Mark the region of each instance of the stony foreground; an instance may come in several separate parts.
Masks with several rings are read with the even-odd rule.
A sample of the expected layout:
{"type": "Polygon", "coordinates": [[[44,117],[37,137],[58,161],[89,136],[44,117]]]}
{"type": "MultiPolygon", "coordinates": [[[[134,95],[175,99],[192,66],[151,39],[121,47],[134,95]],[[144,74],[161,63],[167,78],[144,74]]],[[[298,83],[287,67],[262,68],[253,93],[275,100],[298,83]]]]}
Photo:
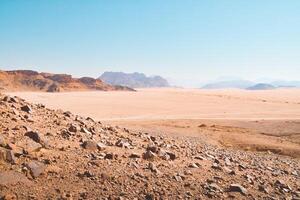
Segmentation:
{"type": "Polygon", "coordinates": [[[300,163],[298,159],[271,154],[248,152],[217,148],[195,138],[175,138],[163,136],[154,136],[141,132],[132,132],[126,129],[118,127],[105,126],[91,118],[85,118],[59,110],[51,110],[40,104],[36,105],[30,104],[19,98],[0,95],[0,198],[5,199],[211,199],[300,199],[300,163]]]}

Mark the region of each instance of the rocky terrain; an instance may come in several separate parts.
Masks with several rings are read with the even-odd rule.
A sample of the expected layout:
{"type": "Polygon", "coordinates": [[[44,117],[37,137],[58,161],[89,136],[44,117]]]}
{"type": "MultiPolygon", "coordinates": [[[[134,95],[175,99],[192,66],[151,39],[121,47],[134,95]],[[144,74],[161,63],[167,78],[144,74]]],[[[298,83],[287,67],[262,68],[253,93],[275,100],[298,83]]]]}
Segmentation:
{"type": "Polygon", "coordinates": [[[129,87],[134,88],[141,88],[162,87],[168,87],[170,86],[167,80],[166,80],[160,76],[154,76],[148,77],[144,74],[135,72],[135,73],[112,72],[105,72],[98,78],[109,84],[116,85],[120,85],[129,87]]]}
{"type": "Polygon", "coordinates": [[[42,91],[51,92],[74,91],[101,90],[107,91],[112,90],[132,90],[131,88],[120,86],[115,86],[105,83],[100,80],[88,77],[74,78],[70,75],[64,74],[39,73],[35,71],[28,70],[0,71],[0,90],[5,91],[42,91]]]}
{"type": "Polygon", "coordinates": [[[268,153],[260,153],[221,148],[213,145],[207,144],[199,138],[189,137],[173,137],[162,134],[158,135],[151,135],[145,132],[134,131],[116,126],[109,126],[90,118],[84,118],[67,111],[49,109],[40,104],[31,104],[20,98],[0,95],[0,198],[6,199],[300,199],[300,170],[299,159],[268,153]]]}

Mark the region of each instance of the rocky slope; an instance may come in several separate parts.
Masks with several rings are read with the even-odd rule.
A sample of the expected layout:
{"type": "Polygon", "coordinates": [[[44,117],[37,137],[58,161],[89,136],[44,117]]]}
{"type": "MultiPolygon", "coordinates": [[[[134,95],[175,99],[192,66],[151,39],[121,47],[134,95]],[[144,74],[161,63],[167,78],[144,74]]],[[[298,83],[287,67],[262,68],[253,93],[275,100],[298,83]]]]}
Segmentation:
{"type": "Polygon", "coordinates": [[[128,87],[135,88],[139,88],[160,87],[169,87],[169,83],[163,78],[159,76],[148,77],[144,74],[135,72],[135,73],[112,72],[105,72],[98,78],[109,84],[126,86],[128,87]]]}
{"type": "Polygon", "coordinates": [[[133,131],[123,128],[104,125],[100,122],[89,118],[84,118],[71,113],[60,110],[51,110],[40,104],[31,104],[17,97],[0,96],[0,198],[5,199],[148,199],[257,199],[300,199],[300,163],[298,159],[271,154],[249,152],[220,148],[207,144],[203,141],[193,138],[185,137],[185,138],[160,135],[152,135],[142,132],[133,131]]]}
{"type": "Polygon", "coordinates": [[[13,71],[0,71],[0,90],[7,91],[43,91],[50,92],[73,91],[96,90],[105,90],[103,91],[112,90],[133,90],[129,88],[121,86],[113,86],[105,83],[100,80],[88,77],[77,78],[73,78],[71,75],[63,74],[37,73],[39,72],[28,70],[15,70],[13,71]]]}

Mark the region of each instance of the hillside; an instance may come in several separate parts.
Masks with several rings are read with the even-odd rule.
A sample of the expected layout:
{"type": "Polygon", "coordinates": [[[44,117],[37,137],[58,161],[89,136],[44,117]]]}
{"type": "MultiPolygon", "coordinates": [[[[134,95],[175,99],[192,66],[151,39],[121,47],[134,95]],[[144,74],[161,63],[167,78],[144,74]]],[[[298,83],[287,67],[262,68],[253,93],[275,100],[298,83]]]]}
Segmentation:
{"type": "Polygon", "coordinates": [[[77,78],[73,78],[71,75],[63,74],[39,73],[35,71],[27,70],[16,70],[12,71],[0,71],[0,91],[39,91],[52,92],[75,91],[98,90],[108,91],[111,90],[133,90],[129,88],[121,86],[113,86],[103,82],[100,80],[88,77],[77,78]]]}
{"type": "Polygon", "coordinates": [[[62,110],[51,110],[40,104],[31,104],[17,97],[4,96],[0,94],[0,156],[0,199],[100,199],[144,199],[149,200],[162,199],[296,199],[299,195],[299,160],[273,154],[249,152],[223,148],[205,143],[192,137],[179,137],[151,135],[142,131],[134,131],[119,127],[105,125],[89,117],[85,118],[62,110]]]}
{"type": "Polygon", "coordinates": [[[139,88],[160,87],[168,87],[169,85],[168,81],[163,78],[160,76],[156,76],[148,77],[144,74],[135,72],[135,73],[112,72],[105,72],[98,78],[109,84],[116,85],[120,85],[129,87],[134,88],[139,88]]]}
{"type": "Polygon", "coordinates": [[[247,90],[265,90],[273,89],[277,88],[273,86],[274,85],[263,83],[259,83],[255,85],[247,88],[247,90]]]}

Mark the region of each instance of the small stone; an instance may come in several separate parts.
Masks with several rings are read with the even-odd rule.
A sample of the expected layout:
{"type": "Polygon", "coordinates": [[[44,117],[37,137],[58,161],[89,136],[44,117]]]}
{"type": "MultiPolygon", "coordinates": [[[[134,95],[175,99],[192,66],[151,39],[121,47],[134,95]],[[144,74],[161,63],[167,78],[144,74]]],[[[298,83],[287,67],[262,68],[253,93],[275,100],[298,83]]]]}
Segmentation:
{"type": "Polygon", "coordinates": [[[160,172],[157,167],[156,167],[154,163],[150,162],[148,166],[148,167],[152,172],[156,173],[160,173],[160,172]]]}
{"type": "Polygon", "coordinates": [[[121,139],[117,141],[115,145],[118,147],[127,148],[129,148],[131,146],[129,142],[127,140],[121,139]]]}
{"type": "Polygon", "coordinates": [[[117,156],[112,153],[107,153],[104,158],[105,159],[110,159],[110,160],[115,158],[117,156]]]}
{"type": "Polygon", "coordinates": [[[69,111],[67,111],[63,113],[66,117],[71,117],[72,115],[73,114],[69,111]]]}
{"type": "Polygon", "coordinates": [[[25,135],[26,136],[30,138],[34,141],[38,143],[41,143],[41,138],[39,133],[34,131],[28,131],[30,132],[26,132],[25,135]]]}
{"type": "Polygon", "coordinates": [[[197,126],[200,128],[203,128],[208,126],[205,124],[201,124],[197,126]]]}
{"type": "Polygon", "coordinates": [[[40,162],[34,161],[33,161],[29,163],[25,166],[30,170],[30,172],[33,178],[36,178],[42,174],[46,168],[44,164],[40,162]]]}
{"type": "Polygon", "coordinates": [[[193,168],[199,168],[200,166],[200,164],[198,163],[191,163],[191,165],[190,163],[188,167],[193,168]]]}
{"type": "Polygon", "coordinates": [[[171,160],[175,160],[176,158],[176,157],[175,153],[170,152],[166,152],[170,157],[171,160]]]}
{"type": "Polygon", "coordinates": [[[232,165],[230,159],[226,157],[225,160],[225,165],[227,166],[231,166],[232,165]]]}
{"type": "Polygon", "coordinates": [[[174,176],[174,177],[177,182],[182,182],[183,180],[181,176],[177,175],[174,176]]]}
{"type": "Polygon", "coordinates": [[[159,152],[159,148],[157,146],[151,145],[149,146],[148,146],[146,150],[152,151],[154,153],[158,153],[159,152]]]}
{"type": "Polygon", "coordinates": [[[10,150],[4,148],[0,148],[0,161],[2,160],[6,162],[12,163],[12,164],[16,163],[16,160],[13,152],[10,150]]]}
{"type": "Polygon", "coordinates": [[[84,141],[82,145],[83,148],[89,150],[94,151],[98,149],[98,146],[96,142],[91,140],[87,140],[89,141],[84,141]]]}
{"type": "Polygon", "coordinates": [[[213,163],[211,167],[214,169],[218,170],[222,170],[221,166],[219,164],[215,163],[213,163]]]}
{"type": "Polygon", "coordinates": [[[231,184],[229,188],[229,192],[239,192],[245,195],[247,194],[247,189],[245,188],[239,184],[231,184]]]}
{"type": "Polygon", "coordinates": [[[21,110],[30,114],[32,111],[32,109],[27,105],[24,106],[23,107],[22,105],[21,110]]]}
{"type": "Polygon", "coordinates": [[[81,132],[91,135],[93,134],[85,128],[81,128],[81,132]]]}
{"type": "Polygon", "coordinates": [[[141,156],[140,155],[136,153],[133,153],[128,157],[133,158],[140,158],[141,156]]]}
{"type": "Polygon", "coordinates": [[[152,153],[154,152],[147,150],[149,151],[145,151],[147,152],[143,154],[143,158],[147,160],[150,160],[155,158],[156,157],[155,153],[152,153]]]}
{"type": "Polygon", "coordinates": [[[77,132],[77,130],[78,130],[76,125],[72,124],[71,124],[68,130],[71,132],[77,132]]]}
{"type": "Polygon", "coordinates": [[[106,145],[100,142],[98,142],[97,145],[98,150],[102,151],[106,149],[106,145]]]}

